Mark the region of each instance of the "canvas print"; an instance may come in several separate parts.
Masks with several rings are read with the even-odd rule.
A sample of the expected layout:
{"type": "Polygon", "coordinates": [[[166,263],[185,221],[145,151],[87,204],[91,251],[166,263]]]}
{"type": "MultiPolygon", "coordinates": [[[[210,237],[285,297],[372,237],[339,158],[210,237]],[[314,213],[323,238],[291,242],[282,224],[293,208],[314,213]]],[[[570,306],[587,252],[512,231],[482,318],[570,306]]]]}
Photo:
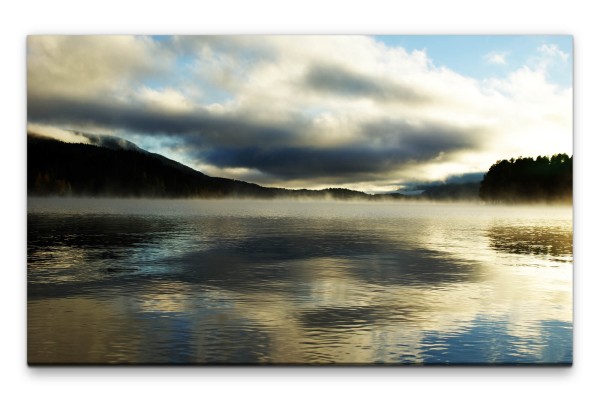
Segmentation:
{"type": "Polygon", "coordinates": [[[31,365],[569,365],[573,359],[573,191],[573,37],[550,35],[520,36],[294,35],[178,36],[34,35],[27,37],[27,361],[31,365]]]}

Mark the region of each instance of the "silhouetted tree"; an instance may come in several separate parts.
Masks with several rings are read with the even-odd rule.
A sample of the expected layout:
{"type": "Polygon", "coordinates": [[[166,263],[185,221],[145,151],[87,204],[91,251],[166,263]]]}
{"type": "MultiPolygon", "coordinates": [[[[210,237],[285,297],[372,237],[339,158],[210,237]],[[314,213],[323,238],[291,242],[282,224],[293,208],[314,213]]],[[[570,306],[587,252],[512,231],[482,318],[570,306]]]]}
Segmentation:
{"type": "Polygon", "coordinates": [[[539,156],[535,159],[531,157],[497,161],[484,176],[479,193],[481,199],[490,202],[572,202],[572,188],[573,162],[572,158],[565,154],[556,154],[551,157],[539,156]]]}

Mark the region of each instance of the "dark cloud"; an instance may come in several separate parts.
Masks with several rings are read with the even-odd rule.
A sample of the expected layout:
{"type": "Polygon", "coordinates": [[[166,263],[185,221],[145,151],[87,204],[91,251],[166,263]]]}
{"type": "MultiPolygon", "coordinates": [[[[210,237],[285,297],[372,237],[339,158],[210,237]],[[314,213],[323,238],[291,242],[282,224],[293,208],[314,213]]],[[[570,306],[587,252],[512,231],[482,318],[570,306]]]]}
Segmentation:
{"type": "Polygon", "coordinates": [[[361,135],[366,145],[380,148],[395,149],[401,150],[403,154],[409,155],[415,160],[424,160],[436,156],[441,152],[448,152],[470,148],[477,148],[482,139],[483,130],[461,128],[435,123],[422,122],[418,124],[410,124],[402,120],[384,119],[365,124],[360,128],[361,135]]]}
{"type": "Polygon", "coordinates": [[[28,121],[32,122],[68,125],[73,124],[91,124],[152,134],[164,134],[181,135],[197,146],[208,145],[236,145],[240,146],[249,145],[271,146],[296,140],[300,127],[306,124],[299,119],[293,120],[284,126],[280,124],[258,123],[249,116],[239,115],[216,116],[205,110],[198,110],[191,112],[171,112],[128,103],[127,104],[98,102],[59,98],[41,98],[29,97],[28,102],[28,121]]]}
{"type": "Polygon", "coordinates": [[[309,179],[337,177],[347,181],[358,181],[393,171],[411,163],[431,161],[444,152],[450,152],[470,147],[473,143],[467,134],[440,127],[414,128],[402,123],[395,125],[387,123],[365,125],[365,141],[359,143],[332,148],[321,148],[304,146],[298,147],[274,147],[264,148],[259,146],[247,147],[214,147],[200,155],[210,163],[222,168],[233,167],[253,168],[283,179],[309,179]]]}
{"type": "MultiPolygon", "coordinates": [[[[295,58],[276,38],[237,36],[205,36],[201,37],[115,37],[110,40],[110,46],[103,47],[104,41],[97,38],[47,38],[62,45],[49,61],[42,45],[32,47],[37,57],[28,56],[28,122],[76,130],[91,126],[133,134],[139,137],[170,136],[185,160],[221,168],[245,168],[268,179],[289,180],[319,184],[395,180],[394,174],[403,168],[434,161],[443,154],[476,147],[481,141],[476,132],[424,120],[418,126],[399,119],[375,117],[376,109],[354,110],[352,100],[366,98],[390,108],[433,104],[432,99],[411,85],[403,85],[396,75],[364,73],[348,58],[335,60],[317,52],[307,58],[295,58]],[[304,75],[287,75],[287,61],[293,62],[304,75]],[[102,56],[102,63],[87,57],[87,49],[102,56]],[[319,100],[325,96],[336,96],[334,106],[319,100]],[[152,55],[165,62],[158,70],[151,61],[152,55]],[[266,90],[257,91],[251,88],[255,83],[266,90]],[[186,91],[188,85],[199,90],[186,91]],[[290,89],[296,94],[288,98],[290,89]],[[216,103],[224,107],[211,107],[216,103]]],[[[100,139],[90,136],[89,140],[97,144],[100,139]]],[[[126,146],[119,141],[110,146],[126,146]]],[[[249,179],[244,175],[235,178],[249,179]]]]}
{"type": "Polygon", "coordinates": [[[312,128],[310,121],[297,118],[281,124],[259,124],[246,115],[215,116],[207,111],[183,112],[168,112],[131,104],[88,102],[54,98],[50,100],[30,98],[28,102],[29,121],[51,123],[88,123],[149,134],[169,134],[178,138],[192,156],[220,168],[235,168],[240,167],[254,169],[281,179],[313,179],[326,178],[333,182],[356,182],[383,176],[410,164],[432,161],[441,154],[475,147],[480,133],[437,124],[412,125],[400,120],[389,120],[375,121],[357,128],[357,132],[351,141],[323,148],[309,142],[305,132],[312,128]]]}
{"type": "Polygon", "coordinates": [[[203,154],[204,158],[210,163],[222,168],[229,167],[241,167],[258,169],[279,178],[292,179],[302,179],[324,177],[350,177],[365,173],[382,171],[382,164],[387,164],[395,159],[395,155],[353,148],[344,148],[326,149],[302,147],[289,147],[271,148],[250,147],[246,148],[214,148],[203,154]]]}
{"type": "Polygon", "coordinates": [[[313,65],[309,70],[305,77],[303,84],[316,91],[332,93],[340,96],[351,97],[366,97],[381,101],[403,101],[414,102],[426,100],[424,96],[416,92],[411,88],[403,86],[385,79],[377,79],[350,71],[338,66],[326,65],[313,65]]]}

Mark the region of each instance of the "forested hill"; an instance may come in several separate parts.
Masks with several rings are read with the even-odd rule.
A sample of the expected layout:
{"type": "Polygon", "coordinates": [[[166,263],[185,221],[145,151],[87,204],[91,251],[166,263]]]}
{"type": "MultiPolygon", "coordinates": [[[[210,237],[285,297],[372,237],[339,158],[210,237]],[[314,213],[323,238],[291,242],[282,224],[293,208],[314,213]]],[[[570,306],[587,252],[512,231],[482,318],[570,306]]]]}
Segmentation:
{"type": "Polygon", "coordinates": [[[558,154],[551,157],[538,156],[535,160],[530,157],[499,161],[492,165],[482,181],[479,194],[482,200],[489,202],[499,202],[503,203],[528,202],[572,203],[573,189],[573,158],[565,154],[558,154]]]}
{"type": "Polygon", "coordinates": [[[339,188],[333,188],[321,190],[290,190],[279,188],[269,188],[246,182],[209,176],[160,155],[147,152],[135,147],[107,147],[84,144],[67,143],[28,133],[27,182],[28,194],[35,196],[58,195],[123,197],[211,198],[232,197],[274,198],[279,197],[327,197],[337,199],[356,199],[373,200],[402,198],[402,195],[370,195],[362,192],[339,188]]]}

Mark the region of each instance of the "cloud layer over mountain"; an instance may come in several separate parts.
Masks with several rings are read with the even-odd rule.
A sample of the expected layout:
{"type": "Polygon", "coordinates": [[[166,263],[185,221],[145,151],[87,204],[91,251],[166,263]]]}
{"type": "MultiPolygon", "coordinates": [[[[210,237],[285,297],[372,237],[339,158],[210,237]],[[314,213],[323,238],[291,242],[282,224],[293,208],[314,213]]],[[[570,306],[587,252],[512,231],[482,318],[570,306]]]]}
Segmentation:
{"type": "MultiPolygon", "coordinates": [[[[571,62],[567,53],[551,44],[539,47],[527,65],[514,66],[505,76],[474,79],[435,63],[424,50],[407,51],[365,36],[244,36],[194,37],[30,36],[27,43],[28,121],[38,127],[70,129],[117,135],[137,143],[140,147],[172,157],[208,174],[253,181],[265,185],[319,188],[333,185],[370,191],[393,190],[407,181],[444,179],[448,175],[483,171],[499,158],[572,151],[572,88],[553,84],[548,72],[552,65],[571,62]]],[[[507,53],[491,50],[480,56],[497,64],[508,59],[507,53]]]]}

